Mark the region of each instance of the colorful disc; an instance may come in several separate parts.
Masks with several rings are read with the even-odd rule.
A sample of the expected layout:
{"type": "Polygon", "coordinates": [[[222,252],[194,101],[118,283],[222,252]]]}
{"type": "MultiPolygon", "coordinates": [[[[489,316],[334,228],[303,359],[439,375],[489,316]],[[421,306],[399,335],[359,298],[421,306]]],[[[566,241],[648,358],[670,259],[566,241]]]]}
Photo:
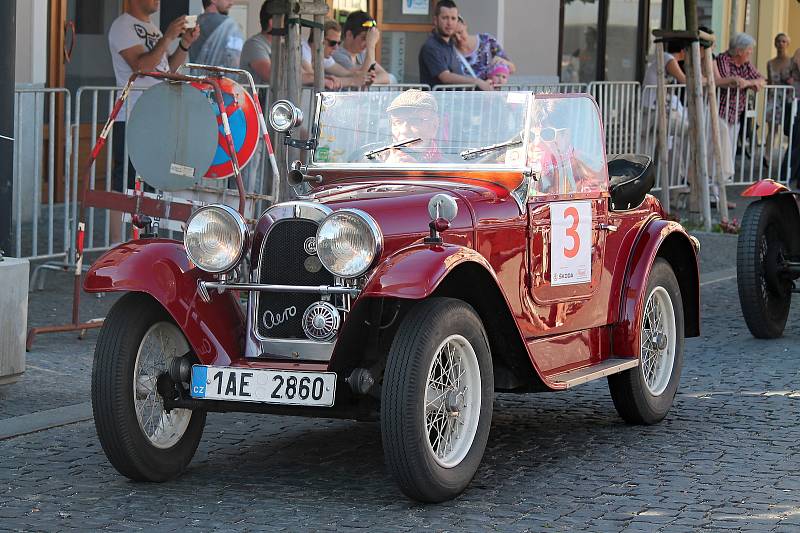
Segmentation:
{"type": "MultiPolygon", "coordinates": [[[[231,79],[222,77],[218,78],[240,169],[245,167],[251,159],[257,149],[260,133],[257,110],[250,94],[245,91],[243,87],[231,79]]],[[[205,84],[194,82],[193,85],[205,93],[210,103],[216,117],[218,130],[218,142],[212,163],[204,177],[214,179],[228,178],[234,174],[229,148],[218,106],[214,94],[213,88],[205,84]]]]}

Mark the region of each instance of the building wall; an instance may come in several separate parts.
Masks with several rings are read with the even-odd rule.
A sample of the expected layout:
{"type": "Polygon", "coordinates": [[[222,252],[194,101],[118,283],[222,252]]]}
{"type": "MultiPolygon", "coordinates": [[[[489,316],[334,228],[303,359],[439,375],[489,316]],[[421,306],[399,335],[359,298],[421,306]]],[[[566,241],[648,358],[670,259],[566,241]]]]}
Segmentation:
{"type": "Polygon", "coordinates": [[[16,2],[16,18],[15,69],[15,83],[20,84],[28,84],[45,85],[47,75],[48,0],[25,0],[16,2]]]}
{"type": "Polygon", "coordinates": [[[560,0],[504,0],[503,35],[504,45],[517,67],[517,75],[522,76],[556,76],[558,72],[560,19],[560,0]]]}

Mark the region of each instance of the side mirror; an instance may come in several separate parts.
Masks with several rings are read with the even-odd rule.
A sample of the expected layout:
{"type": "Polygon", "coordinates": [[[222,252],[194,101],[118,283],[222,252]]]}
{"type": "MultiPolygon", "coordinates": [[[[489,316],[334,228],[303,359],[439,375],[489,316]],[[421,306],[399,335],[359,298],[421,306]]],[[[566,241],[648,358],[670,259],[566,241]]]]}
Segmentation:
{"type": "Polygon", "coordinates": [[[428,212],[431,219],[434,220],[441,218],[445,219],[449,222],[451,222],[456,218],[458,211],[458,207],[455,199],[451,196],[446,194],[440,193],[431,198],[428,204],[428,212]]]}
{"type": "Polygon", "coordinates": [[[441,193],[432,197],[428,204],[428,210],[431,221],[429,224],[430,234],[424,241],[427,244],[441,244],[442,240],[439,233],[445,231],[450,228],[450,223],[454,220],[458,212],[458,207],[454,197],[441,193]]]}

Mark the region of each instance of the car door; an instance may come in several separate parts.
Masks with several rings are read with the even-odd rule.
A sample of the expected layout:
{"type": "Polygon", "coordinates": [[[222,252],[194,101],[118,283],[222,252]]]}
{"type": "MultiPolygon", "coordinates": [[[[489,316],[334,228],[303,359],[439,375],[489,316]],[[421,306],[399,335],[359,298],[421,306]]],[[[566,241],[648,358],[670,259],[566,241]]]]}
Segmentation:
{"type": "Polygon", "coordinates": [[[539,121],[532,126],[529,155],[536,177],[528,197],[529,263],[528,290],[535,317],[534,337],[584,330],[603,325],[606,317],[603,262],[608,220],[607,172],[601,130],[596,105],[589,97],[553,97],[539,104],[543,109],[533,115],[539,121]]]}

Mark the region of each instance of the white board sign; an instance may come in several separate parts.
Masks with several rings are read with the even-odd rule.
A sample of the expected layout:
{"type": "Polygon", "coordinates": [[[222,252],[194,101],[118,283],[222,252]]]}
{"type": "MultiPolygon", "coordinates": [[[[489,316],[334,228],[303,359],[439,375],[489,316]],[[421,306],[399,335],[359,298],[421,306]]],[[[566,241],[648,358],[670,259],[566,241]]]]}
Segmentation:
{"type": "Polygon", "coordinates": [[[586,283],[591,282],[592,216],[591,201],[580,202],[558,202],[550,204],[551,220],[551,286],[568,285],[586,283]]]}
{"type": "Polygon", "coordinates": [[[402,0],[402,15],[429,15],[429,0],[402,0]]]}

